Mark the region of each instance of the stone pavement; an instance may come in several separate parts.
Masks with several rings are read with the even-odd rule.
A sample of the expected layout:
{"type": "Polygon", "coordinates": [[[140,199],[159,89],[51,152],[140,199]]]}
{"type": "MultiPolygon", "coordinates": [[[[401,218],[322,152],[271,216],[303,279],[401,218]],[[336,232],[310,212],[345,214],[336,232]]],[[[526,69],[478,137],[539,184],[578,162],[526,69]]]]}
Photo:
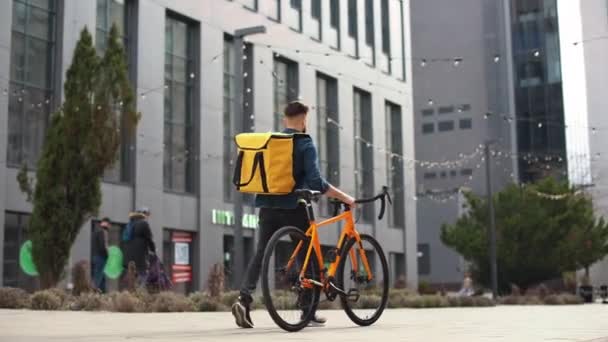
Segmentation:
{"type": "Polygon", "coordinates": [[[392,341],[448,341],[452,342],[501,341],[523,342],[528,341],[608,341],[608,305],[595,304],[575,306],[503,306],[491,308],[401,309],[386,310],[380,321],[370,327],[359,327],[350,322],[342,311],[325,311],[321,313],[328,318],[328,326],[320,328],[309,328],[297,333],[286,333],[276,327],[265,311],[255,311],[253,317],[256,328],[247,330],[235,328],[231,313],[192,313],[124,314],[101,312],[40,312],[16,310],[0,310],[0,342],[40,342],[44,341],[71,342],[91,342],[130,341],[134,342],[191,341],[353,341],[387,342],[392,341]]]}

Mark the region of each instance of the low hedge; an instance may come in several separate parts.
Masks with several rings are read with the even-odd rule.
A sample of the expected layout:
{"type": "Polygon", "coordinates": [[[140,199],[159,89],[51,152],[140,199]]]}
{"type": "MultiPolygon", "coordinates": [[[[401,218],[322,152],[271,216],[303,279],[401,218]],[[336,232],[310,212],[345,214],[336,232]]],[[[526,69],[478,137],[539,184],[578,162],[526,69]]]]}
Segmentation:
{"type": "MultiPolygon", "coordinates": [[[[64,291],[57,289],[42,290],[31,295],[20,289],[12,288],[0,288],[0,308],[17,309],[27,308],[34,310],[71,310],[123,312],[127,313],[138,312],[182,312],[229,311],[232,304],[238,300],[239,293],[235,291],[226,292],[217,297],[212,297],[208,292],[196,292],[186,296],[170,292],[164,292],[156,294],[150,294],[143,290],[139,290],[132,292],[115,292],[103,295],[98,293],[84,293],[79,296],[73,296],[64,291]]],[[[434,295],[419,295],[403,289],[394,289],[389,292],[388,308],[416,308],[475,307],[488,307],[497,305],[493,300],[482,296],[468,297],[457,297],[434,295]]],[[[543,296],[509,296],[500,298],[497,304],[506,305],[559,305],[582,304],[581,298],[571,294],[559,294],[543,296]]],[[[353,306],[357,309],[376,308],[382,299],[376,292],[364,292],[353,306]]],[[[276,301],[275,305],[280,309],[295,309],[294,295],[276,291],[275,296],[276,301]]],[[[333,310],[342,309],[339,298],[332,302],[326,300],[322,294],[322,299],[319,304],[319,310],[333,310]]],[[[253,309],[264,308],[263,300],[259,296],[253,303],[253,309]]]]}

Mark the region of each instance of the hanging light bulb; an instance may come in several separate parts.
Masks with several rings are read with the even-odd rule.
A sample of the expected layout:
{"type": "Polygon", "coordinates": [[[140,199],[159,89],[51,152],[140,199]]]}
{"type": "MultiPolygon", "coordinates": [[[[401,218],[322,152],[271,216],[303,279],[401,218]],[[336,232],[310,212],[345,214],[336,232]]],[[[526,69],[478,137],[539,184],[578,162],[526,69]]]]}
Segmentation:
{"type": "Polygon", "coordinates": [[[252,89],[251,88],[247,88],[246,91],[247,93],[251,93],[252,89]]]}
{"type": "Polygon", "coordinates": [[[534,56],[535,57],[539,57],[540,56],[540,52],[541,51],[537,50],[536,51],[535,50],[533,54],[534,56]]]}
{"type": "Polygon", "coordinates": [[[420,63],[421,68],[422,67],[426,67],[427,63],[427,60],[426,59],[422,59],[420,63]]]}
{"type": "Polygon", "coordinates": [[[7,88],[3,89],[3,94],[5,97],[8,93],[8,90],[6,89],[7,88]]]}
{"type": "Polygon", "coordinates": [[[592,127],[591,132],[592,130],[592,134],[596,134],[597,130],[595,127],[592,127]]]}
{"type": "Polygon", "coordinates": [[[462,61],[462,58],[454,58],[453,63],[454,66],[456,67],[460,65],[462,61]]]}
{"type": "Polygon", "coordinates": [[[189,75],[191,79],[194,79],[195,78],[195,74],[194,73],[190,73],[190,75],[189,75]]]}
{"type": "Polygon", "coordinates": [[[429,106],[433,106],[434,102],[432,99],[428,99],[427,103],[428,103],[429,106]]]}
{"type": "Polygon", "coordinates": [[[542,128],[543,127],[543,123],[541,122],[538,123],[538,128],[542,128]]]}
{"type": "Polygon", "coordinates": [[[500,61],[500,55],[496,54],[494,57],[494,62],[497,63],[500,61]]]}
{"type": "Polygon", "coordinates": [[[486,112],[484,115],[484,119],[488,119],[492,114],[491,112],[486,112]]]}
{"type": "Polygon", "coordinates": [[[141,94],[141,98],[143,101],[146,97],[146,94],[144,93],[141,94]]]}

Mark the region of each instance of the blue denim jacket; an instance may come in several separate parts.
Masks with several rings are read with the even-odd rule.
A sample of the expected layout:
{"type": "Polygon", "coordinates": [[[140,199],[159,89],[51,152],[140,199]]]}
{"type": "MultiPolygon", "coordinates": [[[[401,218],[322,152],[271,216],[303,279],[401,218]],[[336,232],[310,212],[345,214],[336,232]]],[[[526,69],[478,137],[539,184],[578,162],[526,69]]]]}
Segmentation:
{"type": "MultiPolygon", "coordinates": [[[[309,189],[319,191],[325,193],[330,186],[320,173],[319,164],[316,148],[311,138],[308,136],[294,139],[294,163],[293,167],[296,184],[296,189],[309,189]]],[[[265,208],[271,208],[292,209],[297,207],[297,198],[293,193],[286,195],[257,195],[255,202],[256,207],[265,208]]],[[[293,129],[285,129],[282,133],[300,133],[293,129]]]]}

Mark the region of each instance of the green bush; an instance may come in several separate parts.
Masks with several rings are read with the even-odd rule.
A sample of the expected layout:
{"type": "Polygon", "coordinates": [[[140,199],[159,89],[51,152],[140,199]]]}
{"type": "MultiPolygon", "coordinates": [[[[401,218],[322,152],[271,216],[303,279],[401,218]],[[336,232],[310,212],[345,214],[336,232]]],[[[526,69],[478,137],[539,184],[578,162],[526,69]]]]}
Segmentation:
{"type": "Polygon", "coordinates": [[[387,306],[390,308],[399,308],[407,306],[405,305],[407,298],[411,297],[411,295],[403,291],[390,291],[389,293],[388,302],[387,306]]]}
{"type": "Polygon", "coordinates": [[[172,292],[161,292],[153,296],[154,300],[150,304],[147,311],[156,312],[189,312],[194,311],[192,302],[182,295],[172,292]]]}
{"type": "Polygon", "coordinates": [[[28,307],[29,303],[29,296],[27,292],[23,290],[18,288],[6,287],[0,287],[0,308],[11,309],[19,309],[28,307]]]}
{"type": "Polygon", "coordinates": [[[194,310],[201,312],[209,312],[222,311],[227,308],[219,302],[217,298],[211,297],[208,293],[202,292],[196,292],[191,294],[188,298],[192,304],[194,310]]]}
{"type": "Polygon", "coordinates": [[[423,307],[427,308],[431,308],[448,307],[449,305],[449,301],[444,297],[437,295],[427,295],[421,297],[421,300],[423,304],[423,307]]]}
{"type": "Polygon", "coordinates": [[[226,307],[230,307],[237,301],[240,294],[240,292],[238,291],[230,291],[222,294],[221,294],[219,302],[226,307]]]}
{"type": "Polygon", "coordinates": [[[483,296],[476,296],[478,297],[473,297],[474,299],[474,306],[479,307],[491,307],[495,306],[495,304],[494,300],[491,299],[483,296]]]}
{"type": "Polygon", "coordinates": [[[96,311],[103,310],[108,308],[107,297],[97,293],[81,293],[81,295],[74,298],[69,305],[69,308],[73,310],[96,311]]]}
{"type": "Polygon", "coordinates": [[[562,294],[559,296],[563,298],[562,299],[565,305],[572,305],[583,304],[583,299],[579,296],[567,293],[563,294],[562,294]]]}
{"type": "Polygon", "coordinates": [[[110,296],[109,305],[109,310],[116,312],[130,313],[137,312],[144,312],[146,308],[145,304],[139,297],[135,295],[125,291],[125,292],[112,293],[110,296]]]}
{"type": "Polygon", "coordinates": [[[62,305],[62,301],[60,297],[51,290],[45,290],[34,293],[31,297],[30,309],[35,310],[56,310],[60,309],[62,305]]]}
{"type": "Polygon", "coordinates": [[[352,307],[360,309],[374,309],[379,307],[382,299],[379,295],[361,295],[358,301],[354,303],[353,303],[352,307]]]}
{"type": "Polygon", "coordinates": [[[549,305],[564,305],[565,303],[562,297],[558,295],[549,295],[544,298],[544,304],[549,305]]]}

